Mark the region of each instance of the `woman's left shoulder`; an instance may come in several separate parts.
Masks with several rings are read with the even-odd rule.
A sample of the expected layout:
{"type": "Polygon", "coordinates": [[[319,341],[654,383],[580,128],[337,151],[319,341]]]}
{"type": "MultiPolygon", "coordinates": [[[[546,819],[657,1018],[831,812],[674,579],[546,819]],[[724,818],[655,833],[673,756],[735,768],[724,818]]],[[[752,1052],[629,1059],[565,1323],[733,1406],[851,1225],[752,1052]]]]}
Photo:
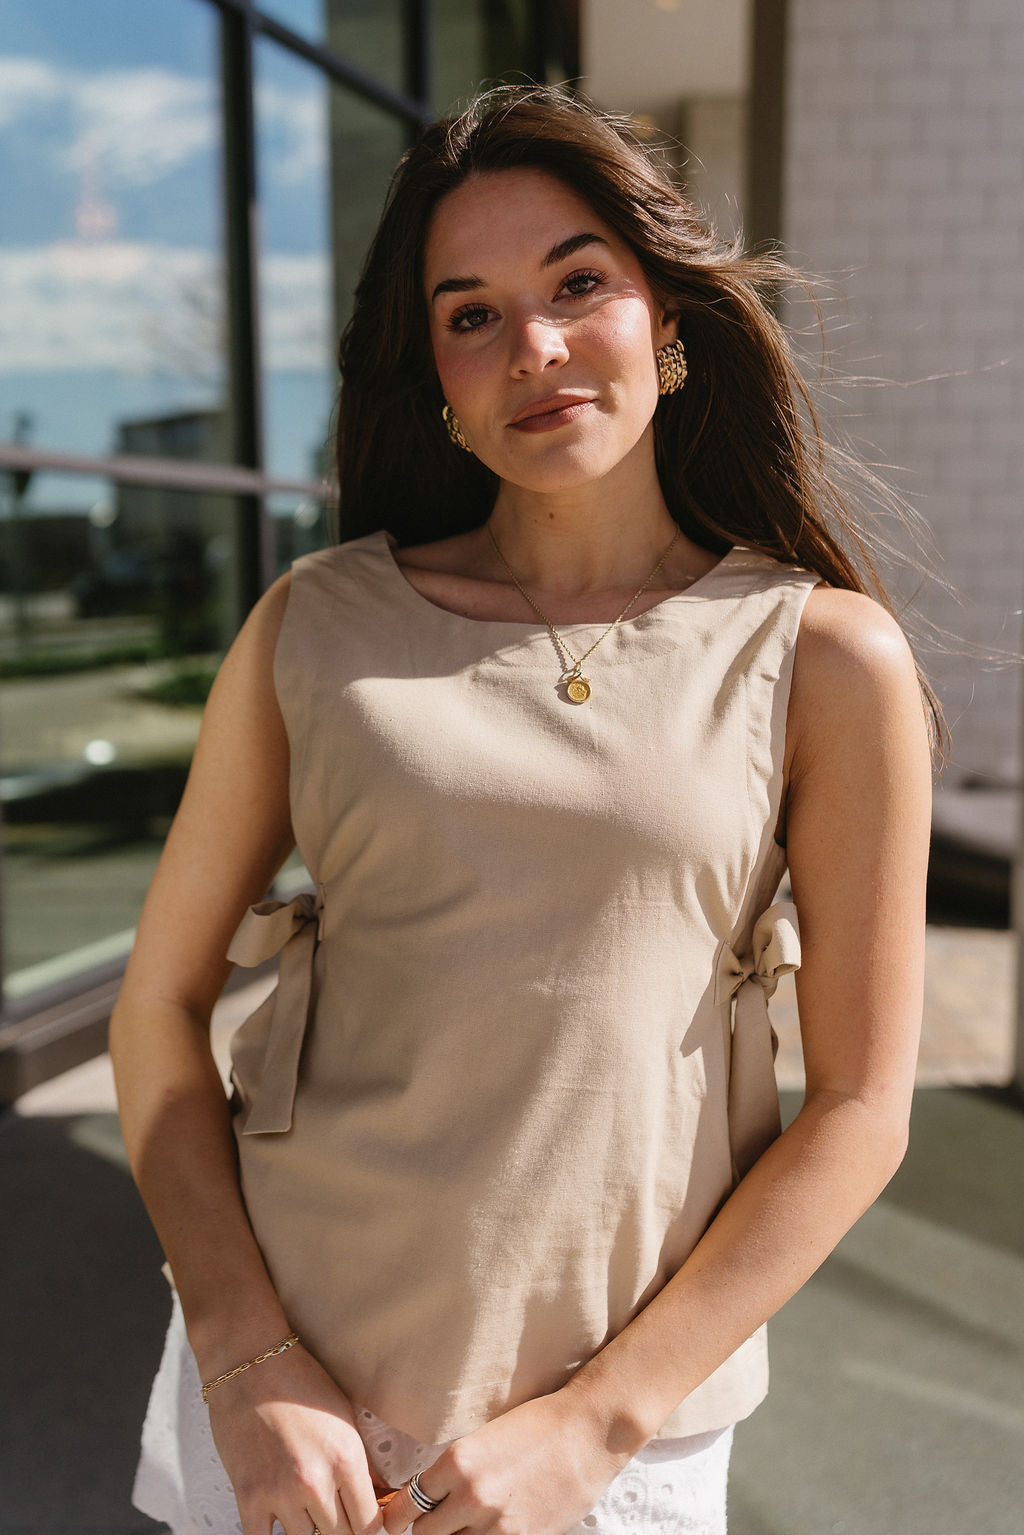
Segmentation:
{"type": "Polygon", "coordinates": [[[893,734],[925,737],[927,732],[921,684],[913,653],[899,622],[869,595],[819,584],[808,594],[797,637],[789,706],[788,753],[823,755],[882,746],[893,734]]]}
{"type": "Polygon", "coordinates": [[[810,686],[855,688],[869,693],[910,681],[918,688],[916,664],[906,636],[896,619],[874,599],[862,593],[818,584],[808,593],[797,636],[796,666],[810,686]]]}

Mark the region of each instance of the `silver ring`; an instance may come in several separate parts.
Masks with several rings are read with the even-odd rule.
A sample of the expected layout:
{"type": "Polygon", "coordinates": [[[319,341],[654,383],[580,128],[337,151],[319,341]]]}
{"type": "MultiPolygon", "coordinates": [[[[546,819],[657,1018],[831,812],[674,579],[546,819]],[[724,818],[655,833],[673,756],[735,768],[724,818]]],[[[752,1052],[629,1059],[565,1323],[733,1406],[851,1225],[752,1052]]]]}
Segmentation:
{"type": "Polygon", "coordinates": [[[424,1513],[434,1511],[443,1499],[433,1500],[421,1487],[419,1481],[420,1472],[416,1472],[407,1484],[410,1497],[416,1506],[424,1513]]]}

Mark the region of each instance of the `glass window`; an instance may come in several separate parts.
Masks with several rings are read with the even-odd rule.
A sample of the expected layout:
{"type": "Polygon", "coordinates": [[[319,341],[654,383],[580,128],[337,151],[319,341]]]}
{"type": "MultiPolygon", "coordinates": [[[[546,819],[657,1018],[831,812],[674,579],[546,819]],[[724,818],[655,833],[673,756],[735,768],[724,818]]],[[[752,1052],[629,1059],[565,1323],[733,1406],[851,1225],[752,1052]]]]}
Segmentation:
{"type": "Polygon", "coordinates": [[[382,83],[398,89],[405,87],[405,0],[263,0],[260,10],[300,35],[325,46],[382,83]]]}
{"type": "Polygon", "coordinates": [[[19,997],[125,951],[186,776],[208,687],[237,622],[236,505],[230,497],[43,474],[0,482],[4,560],[0,569],[0,782],[4,819],[3,891],[5,992],[10,999],[19,997]]]}
{"type": "Polygon", "coordinates": [[[407,9],[402,0],[327,0],[327,45],[334,51],[380,81],[398,89],[405,89],[404,13],[407,9]]]}
{"type": "Polygon", "coordinates": [[[303,555],[324,547],[334,541],[331,512],[326,503],[307,496],[276,494],[268,498],[267,507],[271,522],[275,567],[275,573],[279,575],[288,570],[292,562],[303,555]]]}
{"type": "Polygon", "coordinates": [[[181,447],[191,457],[222,458],[225,381],[221,190],[222,146],[217,9],[199,0],[147,7],[143,26],[134,0],[6,0],[0,51],[0,122],[5,130],[0,187],[0,438],[94,456],[142,450],[121,428],[128,418],[176,418],[189,411],[205,418],[207,428],[181,447]]]}
{"type": "Polygon", "coordinates": [[[334,343],[331,292],[328,180],[328,85],[314,68],[271,42],[261,41],[256,54],[256,125],[261,219],[260,288],[265,464],[270,475],[319,480],[323,470],[335,384],[334,343]]]}
{"type": "MultiPolygon", "coordinates": [[[[5,0],[0,53],[0,440],[99,459],[115,454],[223,463],[232,452],[225,218],[225,126],[246,103],[222,101],[221,6],[213,0],[89,0],[5,0]]],[[[0,769],[3,986],[9,999],[23,998],[124,954],[187,773],[206,692],[243,612],[242,573],[251,569],[257,535],[252,504],[226,495],[54,473],[0,473],[0,769]]],[[[410,136],[406,123],[332,82],[321,70],[265,35],[256,37],[254,105],[260,218],[258,292],[266,469],[274,478],[316,484],[331,475],[336,345],[393,170],[410,136]]],[[[433,100],[440,106],[475,89],[479,81],[529,67],[529,0],[435,0],[430,36],[433,100]]],[[[257,0],[257,11],[330,48],[387,87],[404,88],[413,8],[398,0],[257,0]]],[[[331,517],[314,497],[274,495],[266,506],[276,568],[331,540],[331,517]]],[[[285,867],[284,888],[308,878],[296,854],[285,867]]]]}
{"type": "Polygon", "coordinates": [[[433,10],[432,53],[433,97],[440,110],[448,110],[455,102],[473,94],[482,85],[502,78],[523,80],[532,63],[530,55],[530,7],[526,0],[435,0],[433,10]]]}
{"type": "Polygon", "coordinates": [[[388,181],[405,143],[402,125],[385,113],[328,84],[314,68],[266,40],[257,51],[256,121],[260,171],[261,230],[260,281],[266,467],[270,475],[319,481],[329,470],[331,422],[337,384],[336,346],[366,248],[379,215],[388,181]]]}
{"type": "Polygon", "coordinates": [[[331,149],[331,191],[334,238],[334,327],[339,334],[348,319],[356,286],[369,244],[376,230],[392,175],[408,141],[404,124],[358,98],[337,89],[331,93],[330,145],[331,149]]]}
{"type": "Polygon", "coordinates": [[[261,0],[258,9],[298,34],[314,42],[322,42],[324,35],[324,4],[331,4],[333,0],[261,0]]]}

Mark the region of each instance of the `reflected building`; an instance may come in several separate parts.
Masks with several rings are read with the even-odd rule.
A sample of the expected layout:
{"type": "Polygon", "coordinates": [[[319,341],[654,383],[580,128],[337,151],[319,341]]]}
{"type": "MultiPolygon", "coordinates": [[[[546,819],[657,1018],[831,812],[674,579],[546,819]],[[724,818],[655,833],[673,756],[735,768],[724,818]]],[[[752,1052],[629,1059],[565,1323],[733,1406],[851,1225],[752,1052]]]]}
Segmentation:
{"type": "MultiPolygon", "coordinates": [[[[146,572],[151,611],[158,618],[160,647],[170,656],[225,652],[234,632],[233,618],[244,600],[238,587],[236,562],[231,558],[230,529],[225,526],[223,499],[214,493],[192,492],[172,486],[118,483],[116,489],[107,561],[119,554],[146,572]]],[[[224,410],[193,411],[119,423],[115,445],[118,453],[197,463],[222,464],[228,460],[229,420],[224,410]]]]}

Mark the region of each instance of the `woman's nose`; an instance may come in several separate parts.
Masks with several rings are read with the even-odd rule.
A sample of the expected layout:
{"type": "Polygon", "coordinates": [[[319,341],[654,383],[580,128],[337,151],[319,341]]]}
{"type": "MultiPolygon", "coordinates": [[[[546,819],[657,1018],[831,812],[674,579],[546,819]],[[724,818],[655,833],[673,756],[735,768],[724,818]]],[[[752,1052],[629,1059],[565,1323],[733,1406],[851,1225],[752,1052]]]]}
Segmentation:
{"type": "Polygon", "coordinates": [[[522,375],[540,371],[550,365],[564,362],[569,357],[569,350],[562,326],[558,322],[541,315],[533,314],[521,319],[516,326],[512,346],[511,367],[513,374],[522,375]]]}

